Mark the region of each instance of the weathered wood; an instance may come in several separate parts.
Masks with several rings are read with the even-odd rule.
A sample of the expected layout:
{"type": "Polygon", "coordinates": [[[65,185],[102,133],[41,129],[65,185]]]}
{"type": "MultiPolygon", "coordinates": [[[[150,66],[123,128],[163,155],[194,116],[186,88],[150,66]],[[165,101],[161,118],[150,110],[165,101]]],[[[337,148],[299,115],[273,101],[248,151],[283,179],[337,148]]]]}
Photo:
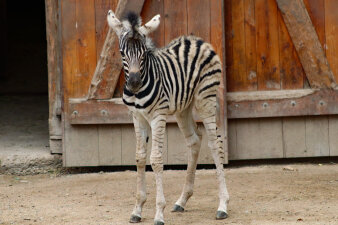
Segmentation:
{"type": "Polygon", "coordinates": [[[124,125],[121,127],[122,137],[121,141],[122,149],[122,165],[135,165],[135,159],[136,143],[136,139],[135,135],[134,126],[132,125],[124,125]]]}
{"type": "Polygon", "coordinates": [[[121,165],[122,151],[122,146],[121,142],[122,138],[121,131],[121,125],[101,125],[99,126],[98,127],[98,144],[99,164],[100,166],[109,165],[121,165]]]}
{"type": "Polygon", "coordinates": [[[247,90],[249,85],[250,85],[250,81],[247,76],[246,71],[246,52],[245,45],[246,39],[244,21],[244,0],[232,0],[231,2],[232,8],[231,12],[232,12],[232,42],[233,47],[232,51],[233,68],[233,72],[231,76],[233,80],[233,85],[235,85],[237,91],[243,91],[247,90]]]}
{"type": "Polygon", "coordinates": [[[275,0],[255,0],[256,7],[256,20],[257,28],[256,26],[257,34],[256,38],[257,46],[257,68],[258,90],[277,90],[281,88],[280,81],[279,54],[278,33],[277,6],[275,0]]]}
{"type": "Polygon", "coordinates": [[[99,143],[98,136],[98,130],[96,125],[89,125],[73,126],[68,123],[65,123],[65,135],[63,139],[64,145],[66,147],[66,151],[63,152],[63,165],[68,167],[70,166],[74,167],[79,166],[98,166],[99,164],[98,141],[99,143]]]}
{"type": "Polygon", "coordinates": [[[236,151],[231,151],[231,159],[244,159],[281,158],[283,157],[282,126],[281,119],[277,118],[265,118],[263,119],[245,119],[237,120],[236,130],[237,140],[237,147],[236,151]]]}
{"type": "MultiPolygon", "coordinates": [[[[72,124],[129,124],[133,123],[131,114],[128,109],[126,105],[123,103],[121,98],[116,98],[109,100],[88,100],[81,98],[83,99],[69,99],[69,103],[67,108],[70,110],[66,112],[65,118],[72,124]]],[[[169,116],[167,120],[168,123],[176,123],[176,120],[174,116],[169,116]]],[[[193,114],[195,121],[201,122],[198,116],[193,110],[193,114]]]]}
{"type": "Polygon", "coordinates": [[[303,117],[292,117],[290,118],[286,117],[288,118],[283,118],[283,133],[284,153],[284,157],[288,158],[301,157],[307,157],[311,156],[311,153],[307,151],[306,144],[306,127],[305,118],[303,117]]]}
{"type": "Polygon", "coordinates": [[[103,46],[106,39],[107,34],[109,30],[109,27],[107,22],[107,12],[111,9],[116,9],[118,2],[118,0],[95,0],[95,19],[96,39],[96,43],[97,61],[99,61],[103,46]]]}
{"type": "Polygon", "coordinates": [[[225,49],[224,53],[226,57],[225,63],[226,67],[226,87],[227,91],[236,91],[235,82],[236,79],[233,75],[233,69],[234,71],[232,60],[233,62],[233,42],[232,21],[232,1],[222,1],[224,2],[224,6],[222,7],[224,16],[224,23],[225,29],[224,33],[225,45],[224,44],[225,49]]]}
{"type": "MultiPolygon", "coordinates": [[[[210,21],[211,17],[210,10],[210,1],[208,0],[187,0],[187,24],[188,34],[190,35],[194,35],[200,37],[205,41],[210,43],[210,21]],[[204,10],[199,10],[202,9],[204,10]]],[[[216,14],[219,12],[213,12],[216,14]]]]}
{"type": "Polygon", "coordinates": [[[61,49],[60,30],[59,1],[49,1],[45,0],[46,20],[47,49],[48,69],[48,82],[49,104],[49,124],[50,146],[51,153],[62,153],[62,147],[61,143],[62,135],[61,110],[61,54],[62,56],[61,49]]]}
{"type": "Polygon", "coordinates": [[[329,64],[334,76],[335,76],[336,82],[338,81],[338,12],[338,1],[334,0],[325,0],[325,23],[326,45],[326,53],[329,64]]]}
{"type": "Polygon", "coordinates": [[[186,0],[164,0],[164,18],[163,22],[164,20],[165,29],[164,27],[165,33],[165,44],[167,44],[175,38],[180,36],[183,35],[187,35],[187,4],[186,0]]]}
{"type": "Polygon", "coordinates": [[[328,117],[308,117],[305,119],[306,135],[306,145],[307,149],[306,150],[308,155],[313,156],[329,156],[329,136],[328,117]]]}
{"type": "Polygon", "coordinates": [[[338,114],[338,90],[318,90],[311,94],[296,98],[278,99],[263,100],[234,102],[228,102],[228,118],[243,118],[272,117],[291,116],[314,115],[321,115],[338,114]]]}
{"type": "Polygon", "coordinates": [[[296,49],[304,70],[312,88],[332,88],[337,86],[335,79],[332,72],[330,68],[322,47],[319,41],[318,36],[313,26],[310,18],[305,7],[303,0],[277,0],[278,6],[282,14],[287,27],[291,37],[296,49]]]}
{"type": "Polygon", "coordinates": [[[324,47],[325,43],[326,43],[325,38],[325,13],[326,15],[325,8],[325,0],[303,0],[304,3],[311,20],[313,25],[315,29],[322,47],[324,47]]]}
{"type": "MultiPolygon", "coordinates": [[[[118,41],[116,36],[111,28],[110,28],[106,37],[99,60],[96,67],[87,96],[88,99],[108,99],[112,97],[119,77],[122,66],[122,63],[118,49],[118,41]]],[[[144,0],[133,1],[131,0],[120,0],[115,11],[117,17],[120,18],[127,11],[133,11],[137,13],[141,12],[143,6],[144,0]]]]}
{"type": "Polygon", "coordinates": [[[237,146],[237,120],[229,120],[228,123],[228,146],[229,144],[228,156],[229,160],[235,159],[236,158],[237,146]]]}
{"type": "Polygon", "coordinates": [[[329,140],[330,156],[338,156],[338,115],[331,115],[333,116],[329,116],[329,140]]]}
{"type": "MultiPolygon", "coordinates": [[[[303,90],[291,90],[269,91],[245,92],[239,92],[227,93],[227,110],[228,116],[223,116],[224,120],[228,117],[229,119],[241,118],[276,117],[310,115],[326,115],[338,113],[338,90],[321,90],[305,89],[303,90]]],[[[116,99],[101,101],[81,99],[70,99],[68,117],[71,124],[125,124],[132,123],[132,119],[126,106],[122,103],[121,99],[116,99]]],[[[176,119],[172,116],[169,116],[167,122],[170,123],[176,123],[176,119]]],[[[194,117],[196,121],[201,121],[195,113],[194,117]]]]}
{"type": "Polygon", "coordinates": [[[311,89],[300,89],[298,90],[288,90],[270,91],[266,91],[246,92],[231,92],[227,93],[227,100],[230,102],[254,101],[265,100],[287,99],[296,98],[300,98],[314,93],[319,90],[311,89]]]}
{"type": "Polygon", "coordinates": [[[244,23],[245,29],[245,45],[246,67],[246,75],[248,83],[246,91],[252,91],[257,90],[257,64],[256,41],[256,29],[255,0],[244,0],[244,13],[245,19],[244,23]]]}
{"type": "Polygon", "coordinates": [[[282,17],[282,16],[279,10],[278,13],[279,37],[279,49],[280,67],[281,85],[281,89],[302,89],[304,85],[304,79],[306,79],[306,76],[304,72],[297,53],[287,29],[282,17]]]}
{"type": "Polygon", "coordinates": [[[77,43],[76,49],[78,60],[78,69],[77,74],[73,78],[74,95],[71,97],[86,97],[87,93],[90,82],[96,66],[96,44],[95,37],[96,39],[95,28],[95,6],[93,0],[76,0],[76,21],[75,25],[77,36],[76,44],[77,43]]]}
{"type": "Polygon", "coordinates": [[[159,27],[153,32],[148,36],[150,36],[157,47],[161,47],[164,46],[164,39],[165,35],[164,24],[164,17],[163,19],[164,11],[164,1],[162,0],[145,0],[141,15],[142,21],[145,23],[153,18],[154,15],[160,14],[161,16],[161,21],[159,27]]]}

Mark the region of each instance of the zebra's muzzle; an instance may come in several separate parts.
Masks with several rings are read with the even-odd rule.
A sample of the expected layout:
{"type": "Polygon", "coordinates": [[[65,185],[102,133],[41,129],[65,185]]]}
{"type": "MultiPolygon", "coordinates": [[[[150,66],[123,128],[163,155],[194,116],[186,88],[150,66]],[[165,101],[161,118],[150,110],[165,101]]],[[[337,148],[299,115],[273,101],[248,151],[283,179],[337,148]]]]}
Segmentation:
{"type": "Polygon", "coordinates": [[[134,93],[136,93],[140,88],[142,84],[142,81],[139,73],[130,73],[129,76],[129,78],[127,82],[127,86],[130,91],[134,93]]]}

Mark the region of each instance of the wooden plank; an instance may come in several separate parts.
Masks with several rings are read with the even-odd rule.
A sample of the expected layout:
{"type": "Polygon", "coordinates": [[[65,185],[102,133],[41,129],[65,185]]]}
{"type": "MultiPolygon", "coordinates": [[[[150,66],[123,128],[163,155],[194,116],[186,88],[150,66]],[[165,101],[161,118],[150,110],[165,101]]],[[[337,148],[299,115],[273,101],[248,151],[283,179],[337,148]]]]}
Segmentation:
{"type": "Polygon", "coordinates": [[[306,133],[305,118],[301,117],[300,118],[296,117],[289,118],[287,117],[288,118],[283,118],[283,133],[284,153],[284,157],[288,158],[301,157],[306,157],[310,156],[311,153],[307,151],[306,144],[306,133]]]}
{"type": "Polygon", "coordinates": [[[278,13],[279,35],[279,46],[280,50],[279,52],[280,64],[281,86],[282,89],[302,89],[304,85],[304,77],[306,80],[306,76],[304,72],[297,53],[282,17],[282,16],[279,10],[278,13]]]}
{"type": "Polygon", "coordinates": [[[75,15],[76,7],[76,0],[71,0],[67,1],[61,1],[61,10],[62,42],[62,81],[63,83],[62,87],[62,91],[64,99],[64,110],[67,111],[68,104],[67,104],[69,96],[74,96],[73,81],[74,77],[78,74],[78,67],[77,46],[77,42],[76,19],[76,13],[75,15]]]}
{"type": "Polygon", "coordinates": [[[233,64],[233,42],[232,21],[232,1],[223,1],[224,3],[224,23],[225,29],[224,33],[225,33],[224,37],[225,41],[224,48],[225,46],[225,53],[226,59],[224,65],[226,65],[226,69],[223,71],[226,71],[226,83],[227,91],[236,91],[235,88],[235,83],[236,77],[234,76],[233,69],[234,71],[233,64]]]}
{"type": "Polygon", "coordinates": [[[336,82],[338,81],[338,53],[337,55],[338,49],[338,12],[337,14],[338,8],[338,1],[334,0],[326,0],[325,3],[325,23],[326,45],[326,55],[334,76],[335,76],[336,82]]]}
{"type": "Polygon", "coordinates": [[[100,166],[111,165],[121,165],[122,144],[121,125],[102,125],[98,126],[98,144],[99,160],[99,164],[100,166]]]}
{"type": "Polygon", "coordinates": [[[305,119],[306,125],[306,140],[307,154],[311,156],[329,156],[329,134],[328,129],[329,131],[328,122],[328,117],[309,117],[305,119]]]}
{"type": "Polygon", "coordinates": [[[228,123],[228,134],[229,154],[229,160],[232,160],[236,158],[237,146],[237,120],[229,120],[228,123]]]}
{"type": "Polygon", "coordinates": [[[256,0],[255,4],[256,12],[256,25],[257,34],[256,38],[257,42],[257,68],[258,90],[275,90],[280,89],[279,49],[278,40],[278,29],[277,10],[277,6],[275,0],[256,0]]]}
{"type": "Polygon", "coordinates": [[[250,119],[245,119],[237,120],[237,150],[231,153],[231,159],[248,159],[279,158],[283,158],[282,128],[282,124],[280,118],[267,118],[258,120],[250,119]]]}
{"type": "Polygon", "coordinates": [[[187,4],[186,0],[164,0],[164,10],[165,40],[165,44],[167,44],[172,40],[182,35],[187,35],[187,4]]]}
{"type": "Polygon", "coordinates": [[[167,124],[168,145],[168,164],[186,164],[187,162],[187,148],[185,144],[186,143],[183,135],[180,131],[177,125],[178,124],[167,124]]]}
{"type": "Polygon", "coordinates": [[[121,125],[122,141],[122,165],[135,165],[136,161],[135,163],[136,139],[135,135],[134,126],[132,125],[123,125],[122,127],[121,125]]]}
{"type": "Polygon", "coordinates": [[[73,84],[74,88],[74,97],[82,97],[86,96],[91,79],[96,66],[96,52],[95,29],[95,8],[94,1],[90,0],[77,0],[76,7],[76,21],[75,25],[77,33],[77,53],[79,69],[78,73],[75,75],[73,84]]]}
{"type": "Polygon", "coordinates": [[[306,8],[317,34],[322,47],[324,47],[326,42],[325,37],[325,14],[326,14],[324,5],[325,1],[326,0],[303,0],[306,8]]]}
{"type": "MultiPolygon", "coordinates": [[[[206,42],[210,42],[210,16],[211,18],[210,9],[210,1],[208,0],[187,0],[187,24],[188,34],[200,37],[206,42]]],[[[214,13],[217,14],[217,12],[214,13]]]]}
{"type": "MultiPolygon", "coordinates": [[[[163,17],[164,13],[164,1],[162,0],[145,0],[141,15],[143,23],[145,23],[152,19],[155,15],[159,14],[163,17]]],[[[164,29],[164,18],[162,18],[161,17],[161,22],[157,30],[151,33],[150,36],[153,40],[156,46],[160,47],[164,46],[164,36],[165,32],[164,29]]]]}
{"type": "Polygon", "coordinates": [[[227,93],[227,98],[229,102],[234,102],[251,101],[268,100],[285,99],[300,98],[314,93],[319,90],[317,89],[301,89],[297,90],[288,90],[270,91],[266,91],[246,92],[231,92],[227,93]]]}
{"type": "Polygon", "coordinates": [[[296,49],[304,70],[312,88],[332,88],[337,86],[337,85],[332,72],[330,68],[322,47],[319,41],[318,36],[313,26],[304,4],[302,0],[277,0],[278,6],[283,16],[284,20],[296,49]]]}
{"type": "Polygon", "coordinates": [[[98,131],[97,126],[89,125],[73,126],[68,123],[65,123],[65,134],[63,139],[64,143],[65,149],[63,156],[63,165],[67,167],[88,166],[99,166],[98,137],[98,131]]]}
{"type": "MultiPolygon", "coordinates": [[[[117,38],[112,29],[109,29],[101,54],[94,73],[88,93],[88,99],[108,99],[112,97],[117,83],[122,66],[122,63],[118,49],[118,42],[117,38]]],[[[144,2],[144,0],[135,1],[129,0],[120,0],[115,11],[117,17],[119,18],[128,10],[140,13],[144,2]]]]}
{"type": "Polygon", "coordinates": [[[338,114],[338,91],[328,90],[324,89],[320,91],[315,91],[314,93],[306,95],[302,97],[296,98],[279,99],[261,100],[254,101],[228,102],[228,118],[244,118],[267,117],[296,116],[309,115],[321,115],[338,114]]]}
{"type": "MultiPolygon", "coordinates": [[[[226,95],[226,57],[224,53],[226,49],[225,32],[225,22],[224,20],[225,16],[223,12],[224,6],[224,1],[219,0],[215,0],[210,2],[210,6],[211,24],[210,31],[211,35],[210,40],[216,52],[219,56],[222,62],[223,67],[222,70],[222,75],[220,80],[220,84],[218,90],[217,98],[218,108],[218,114],[216,120],[220,135],[222,135],[223,146],[224,154],[224,163],[228,163],[228,137],[227,130],[228,132],[227,123],[226,95]]],[[[194,118],[198,121],[198,117],[194,117],[194,118]]]]}
{"type": "Polygon", "coordinates": [[[246,67],[246,75],[248,83],[247,85],[247,89],[248,91],[252,91],[257,90],[257,66],[256,39],[256,24],[255,5],[255,1],[253,0],[244,0],[244,13],[245,19],[244,23],[245,29],[245,45],[246,67]]]}
{"type": "Polygon", "coordinates": [[[329,142],[330,152],[330,156],[338,156],[338,115],[331,115],[333,116],[329,116],[329,142]]]}
{"type": "MultiPolygon", "coordinates": [[[[199,156],[198,160],[198,164],[214,164],[214,163],[210,149],[208,146],[208,143],[206,131],[203,125],[204,124],[198,124],[198,129],[201,131],[202,135],[201,147],[199,156]]],[[[187,158],[186,161],[187,163],[187,158]]],[[[185,148],[184,150],[186,150],[185,148]]]]}
{"type": "Polygon", "coordinates": [[[102,48],[104,44],[109,28],[107,21],[107,13],[110,9],[114,9],[117,7],[118,1],[119,0],[95,0],[95,19],[96,39],[96,49],[97,61],[98,61],[100,57],[100,53],[102,52],[102,48]]]}
{"type": "Polygon", "coordinates": [[[245,33],[244,20],[244,0],[232,0],[232,34],[232,38],[233,44],[232,42],[233,51],[232,55],[233,65],[233,73],[232,75],[234,79],[234,91],[244,91],[249,89],[248,86],[250,86],[250,82],[246,74],[246,56],[245,47],[246,37],[245,33]]]}
{"type": "MultiPolygon", "coordinates": [[[[246,118],[269,117],[290,116],[313,115],[321,115],[338,114],[338,90],[321,90],[303,89],[305,90],[271,91],[243,92],[227,93],[227,108],[228,118],[246,118]]],[[[67,117],[72,124],[125,124],[132,123],[132,119],[126,106],[122,103],[121,99],[113,99],[109,101],[98,101],[92,100],[88,101],[84,99],[71,99],[68,107],[67,117]]],[[[176,123],[174,116],[169,116],[167,122],[170,123],[176,123]]],[[[199,121],[198,117],[194,115],[195,120],[199,121]]]]}
{"type": "Polygon", "coordinates": [[[67,117],[72,124],[125,124],[132,123],[132,118],[127,107],[123,104],[117,104],[113,102],[105,101],[97,101],[92,100],[79,103],[70,103],[69,112],[67,113],[67,117]]]}
{"type": "Polygon", "coordinates": [[[54,138],[52,140],[50,137],[50,147],[51,153],[62,153],[61,141],[62,137],[61,108],[61,66],[62,62],[61,59],[62,51],[61,53],[60,26],[61,26],[59,18],[60,18],[59,13],[60,8],[59,1],[45,1],[46,19],[47,48],[48,70],[48,89],[49,97],[49,136],[54,138]]]}

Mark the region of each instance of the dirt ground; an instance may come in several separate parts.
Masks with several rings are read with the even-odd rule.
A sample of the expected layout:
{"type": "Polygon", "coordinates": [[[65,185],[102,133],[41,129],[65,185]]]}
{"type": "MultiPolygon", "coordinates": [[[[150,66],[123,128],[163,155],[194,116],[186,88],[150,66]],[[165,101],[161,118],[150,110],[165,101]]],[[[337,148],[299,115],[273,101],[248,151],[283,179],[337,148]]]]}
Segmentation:
{"type": "MultiPolygon", "coordinates": [[[[224,224],[278,224],[338,224],[338,164],[322,164],[269,165],[251,166],[226,169],[227,182],[230,195],[229,218],[223,221],[214,220],[218,202],[217,197],[217,185],[215,175],[215,170],[197,170],[194,195],[187,204],[185,213],[175,213],[169,212],[179,196],[183,185],[185,171],[164,171],[164,187],[167,204],[165,211],[166,224],[180,225],[185,224],[203,225],[224,224]]],[[[81,174],[56,176],[55,174],[28,176],[14,176],[0,175],[0,224],[82,224],[117,224],[127,224],[134,204],[136,172],[129,171],[125,172],[118,172],[81,174]]],[[[155,187],[154,176],[152,172],[147,172],[147,185],[148,199],[143,212],[143,224],[153,224],[153,218],[155,211],[155,187]]]]}

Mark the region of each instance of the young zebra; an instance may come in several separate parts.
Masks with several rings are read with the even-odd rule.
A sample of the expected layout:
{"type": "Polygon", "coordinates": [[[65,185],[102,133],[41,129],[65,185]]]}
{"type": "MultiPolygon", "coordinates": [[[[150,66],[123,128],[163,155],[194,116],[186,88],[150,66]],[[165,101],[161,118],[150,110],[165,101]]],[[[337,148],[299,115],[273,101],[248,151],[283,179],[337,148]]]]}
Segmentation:
{"type": "Polygon", "coordinates": [[[166,47],[157,50],[147,35],[158,27],[160,22],[160,15],[153,17],[149,22],[142,26],[140,17],[133,13],[129,13],[121,23],[114,14],[110,9],[108,13],[108,24],[116,33],[119,39],[119,45],[125,73],[126,82],[123,94],[123,101],[132,112],[137,141],[136,150],[137,180],[137,188],[136,203],[129,222],[140,222],[142,208],[146,200],[145,166],[146,162],[146,145],[151,129],[152,141],[152,146],[150,158],[151,165],[155,175],[157,188],[155,225],[164,224],[163,212],[166,204],[162,188],[163,165],[162,155],[167,115],[175,115],[180,129],[184,135],[189,150],[188,155],[188,165],[185,183],[182,194],[174,206],[173,212],[183,211],[187,201],[192,195],[196,168],[201,142],[201,135],[192,116],[192,109],[195,108],[205,127],[208,137],[208,143],[216,166],[219,185],[219,206],[215,219],[225,219],[227,215],[227,205],[229,198],[226,186],[223,168],[224,153],[221,138],[217,133],[216,120],[216,93],[220,83],[221,67],[221,62],[210,44],[206,43],[201,39],[193,36],[181,37],[174,40],[166,47]]]}

